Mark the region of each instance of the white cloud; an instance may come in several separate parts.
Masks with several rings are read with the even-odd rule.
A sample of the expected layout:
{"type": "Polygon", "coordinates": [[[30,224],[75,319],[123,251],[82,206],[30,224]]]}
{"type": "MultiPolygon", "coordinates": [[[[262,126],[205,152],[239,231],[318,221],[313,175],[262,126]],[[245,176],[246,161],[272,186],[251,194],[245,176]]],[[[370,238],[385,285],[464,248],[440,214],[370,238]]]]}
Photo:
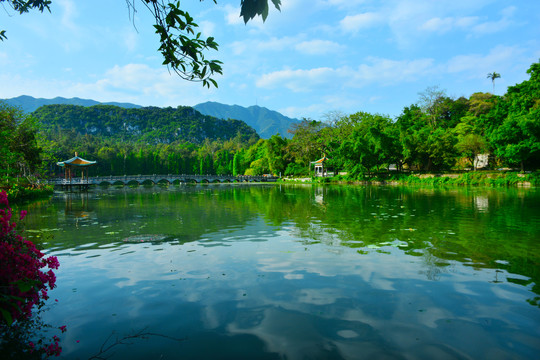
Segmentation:
{"type": "Polygon", "coordinates": [[[131,52],[135,51],[137,47],[139,39],[139,37],[136,31],[134,31],[133,27],[126,27],[122,33],[121,39],[123,40],[123,43],[126,49],[131,52]]]}
{"type": "Polygon", "coordinates": [[[284,37],[280,38],[274,37],[269,38],[262,41],[258,41],[253,44],[258,50],[276,51],[280,51],[288,49],[294,45],[297,41],[297,39],[290,37],[284,37]]]}
{"type": "Polygon", "coordinates": [[[215,36],[216,34],[215,30],[216,26],[216,24],[212,22],[204,20],[198,23],[201,33],[206,37],[215,36]]]}
{"type": "Polygon", "coordinates": [[[91,82],[52,81],[37,77],[30,79],[0,73],[0,82],[14,84],[6,92],[0,91],[0,98],[8,98],[24,94],[37,97],[50,98],[57,96],[87,98],[99,101],[107,101],[130,102],[142,105],[162,106],[194,105],[205,101],[217,90],[204,88],[200,83],[192,83],[181,79],[174,73],[169,74],[165,67],[153,68],[144,64],[129,64],[122,66],[114,66],[91,82]]]}
{"type": "Polygon", "coordinates": [[[237,42],[232,42],[229,46],[231,49],[233,54],[236,55],[240,55],[249,49],[248,45],[246,41],[235,41],[237,42]]]}
{"type": "Polygon", "coordinates": [[[58,3],[62,9],[61,24],[66,28],[72,31],[78,31],[78,25],[76,25],[76,19],[78,15],[78,10],[77,12],[76,6],[74,2],[70,0],[59,0],[58,3]]]}
{"type": "Polygon", "coordinates": [[[240,16],[240,8],[228,4],[223,7],[225,14],[225,19],[228,25],[235,25],[244,24],[243,20],[240,16]]]}
{"type": "Polygon", "coordinates": [[[434,60],[430,59],[404,60],[400,61],[378,58],[368,58],[368,64],[361,64],[356,68],[346,67],[334,68],[324,67],[309,69],[299,69],[297,70],[287,69],[264,74],[256,83],[257,87],[272,88],[283,86],[294,92],[307,92],[321,86],[328,88],[334,87],[345,88],[357,88],[366,86],[370,84],[377,84],[381,86],[385,86],[396,85],[400,83],[414,81],[435,71],[434,60]]]}
{"type": "Polygon", "coordinates": [[[504,46],[496,46],[487,55],[479,54],[459,55],[452,58],[446,63],[446,71],[451,74],[456,73],[466,73],[475,78],[483,78],[489,72],[494,70],[500,72],[502,68],[510,68],[515,58],[520,58],[525,50],[518,47],[504,46]]]}
{"type": "Polygon", "coordinates": [[[279,38],[275,37],[268,38],[263,39],[259,38],[249,40],[237,41],[230,44],[231,49],[235,55],[239,55],[249,51],[249,52],[253,53],[254,51],[258,52],[265,51],[276,52],[283,51],[287,51],[294,47],[298,46],[300,40],[296,37],[283,37],[279,38]]]}
{"type": "Polygon", "coordinates": [[[324,5],[330,6],[334,6],[340,8],[351,8],[356,7],[367,2],[367,0],[320,0],[319,2],[324,5]]]}
{"type": "Polygon", "coordinates": [[[502,18],[496,21],[488,21],[480,22],[480,17],[476,16],[450,17],[443,17],[445,18],[435,17],[431,18],[423,23],[419,29],[434,32],[445,33],[452,30],[459,29],[466,29],[477,35],[481,35],[499,32],[505,29],[512,24],[512,18],[517,8],[511,6],[502,10],[501,12],[502,18]]]}
{"type": "Polygon", "coordinates": [[[412,60],[400,60],[402,61],[380,58],[372,58],[367,59],[371,64],[361,64],[351,80],[354,82],[358,82],[358,86],[362,86],[368,83],[377,83],[383,86],[396,85],[400,83],[414,81],[429,74],[433,73],[435,67],[434,60],[429,58],[412,60]]]}
{"type": "Polygon", "coordinates": [[[455,29],[465,29],[469,28],[478,21],[478,17],[470,16],[468,17],[458,17],[460,18],[452,17],[440,18],[438,17],[432,18],[425,22],[420,26],[420,29],[433,32],[445,33],[455,29]]]}
{"type": "Polygon", "coordinates": [[[257,87],[272,88],[283,86],[294,92],[303,92],[308,91],[314,87],[327,83],[336,78],[337,72],[335,69],[325,67],[306,70],[301,69],[297,70],[287,69],[273,72],[262,75],[256,82],[257,87]]]}
{"type": "Polygon", "coordinates": [[[501,19],[497,21],[486,22],[482,24],[479,24],[473,28],[473,31],[478,34],[481,35],[494,33],[502,31],[509,27],[513,23],[512,19],[517,7],[511,6],[506,8],[501,11],[501,19]]]}
{"type": "Polygon", "coordinates": [[[180,104],[194,104],[200,101],[214,91],[214,89],[206,90],[201,90],[202,87],[200,83],[192,83],[181,79],[174,73],[170,73],[163,67],[153,68],[145,64],[129,64],[122,66],[115,66],[107,71],[100,79],[93,83],[87,84],[79,84],[75,86],[75,93],[82,92],[93,94],[107,94],[106,96],[116,99],[123,94],[126,94],[130,101],[142,104],[151,103],[160,105],[157,106],[174,106],[180,104]]]}
{"type": "Polygon", "coordinates": [[[295,49],[301,53],[312,55],[319,55],[323,54],[336,53],[342,51],[344,48],[344,46],[334,42],[327,40],[323,40],[315,39],[317,40],[304,41],[296,44],[295,49]]]}
{"type": "Polygon", "coordinates": [[[502,20],[492,21],[494,0],[442,0],[438,1],[424,0],[403,0],[398,2],[385,1],[378,12],[384,14],[392,33],[392,40],[402,49],[414,48],[420,44],[419,37],[427,32],[440,33],[446,33],[452,31],[467,31],[476,35],[499,31],[509,26],[513,10],[509,8],[501,12],[502,20]]]}
{"type": "Polygon", "coordinates": [[[291,106],[278,109],[278,111],[284,115],[292,118],[296,118],[300,119],[306,116],[306,114],[322,113],[328,110],[327,105],[321,102],[313,104],[306,106],[291,106]]]}
{"type": "Polygon", "coordinates": [[[372,12],[367,12],[354,15],[349,15],[344,18],[340,21],[340,26],[343,31],[351,33],[357,33],[359,30],[369,28],[379,24],[385,19],[381,14],[372,12]]]}
{"type": "Polygon", "coordinates": [[[476,35],[480,35],[491,34],[503,31],[504,30],[511,24],[510,20],[506,18],[504,18],[498,21],[488,22],[486,22],[482,23],[475,26],[472,30],[476,35]]]}

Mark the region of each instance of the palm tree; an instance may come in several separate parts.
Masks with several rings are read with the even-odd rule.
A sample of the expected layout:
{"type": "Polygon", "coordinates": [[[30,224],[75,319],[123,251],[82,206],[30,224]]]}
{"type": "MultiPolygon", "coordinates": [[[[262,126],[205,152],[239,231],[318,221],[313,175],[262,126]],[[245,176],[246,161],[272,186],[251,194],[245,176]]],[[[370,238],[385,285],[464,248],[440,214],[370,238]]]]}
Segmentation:
{"type": "Polygon", "coordinates": [[[487,78],[490,78],[492,80],[493,86],[493,92],[494,94],[495,80],[496,79],[501,77],[501,75],[500,74],[496,72],[492,72],[487,74],[487,78]]]}

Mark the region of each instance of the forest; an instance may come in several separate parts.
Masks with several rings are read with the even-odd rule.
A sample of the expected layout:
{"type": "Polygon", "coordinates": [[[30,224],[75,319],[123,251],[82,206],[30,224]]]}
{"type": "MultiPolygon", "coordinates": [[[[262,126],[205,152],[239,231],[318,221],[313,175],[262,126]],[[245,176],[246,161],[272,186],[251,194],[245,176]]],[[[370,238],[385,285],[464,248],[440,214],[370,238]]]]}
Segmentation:
{"type": "Polygon", "coordinates": [[[16,177],[43,177],[61,174],[55,162],[70,159],[76,151],[83,158],[97,161],[97,166],[92,169],[92,175],[181,174],[212,174],[306,176],[311,174],[311,162],[326,156],[330,167],[337,173],[346,173],[348,179],[360,179],[387,171],[391,165],[399,172],[408,171],[434,172],[457,170],[474,170],[476,155],[489,154],[489,169],[509,168],[524,171],[538,170],[540,166],[540,62],[532,64],[528,70],[529,79],[508,88],[503,96],[477,92],[468,97],[453,98],[437,87],[431,87],[420,93],[417,103],[406,106],[397,117],[361,112],[348,115],[337,112],[328,112],[323,120],[305,119],[291,130],[291,140],[278,134],[261,140],[252,128],[237,120],[222,120],[202,115],[190,107],[126,109],[108,105],[100,105],[87,108],[67,105],[45,105],[29,115],[4,104],[0,108],[0,154],[4,164],[0,171],[3,184],[16,177]]]}

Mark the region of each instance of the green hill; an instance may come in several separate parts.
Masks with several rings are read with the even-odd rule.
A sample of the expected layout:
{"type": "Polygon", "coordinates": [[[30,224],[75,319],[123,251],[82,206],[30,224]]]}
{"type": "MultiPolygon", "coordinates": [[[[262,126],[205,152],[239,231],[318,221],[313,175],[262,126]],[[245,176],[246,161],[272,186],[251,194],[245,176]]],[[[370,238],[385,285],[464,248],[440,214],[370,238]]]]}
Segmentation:
{"type": "Polygon", "coordinates": [[[206,139],[214,140],[218,139],[227,140],[239,136],[244,140],[258,136],[254,129],[243,122],[238,120],[224,120],[202,114],[190,107],[164,108],[153,107],[133,108],[129,109],[110,105],[96,105],[88,107],[73,105],[46,105],[37,109],[31,114],[41,123],[43,132],[50,134],[57,132],[69,130],[83,135],[87,134],[107,138],[112,138],[118,141],[132,141],[152,144],[163,143],[171,143],[177,141],[199,144],[206,139]]]}

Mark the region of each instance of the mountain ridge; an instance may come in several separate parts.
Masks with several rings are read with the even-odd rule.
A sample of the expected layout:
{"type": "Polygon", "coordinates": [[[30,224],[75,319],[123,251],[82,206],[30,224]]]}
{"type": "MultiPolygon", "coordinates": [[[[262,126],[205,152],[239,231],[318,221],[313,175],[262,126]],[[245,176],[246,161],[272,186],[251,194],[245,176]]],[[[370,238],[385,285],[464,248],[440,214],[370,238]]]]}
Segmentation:
{"type": "MultiPolygon", "coordinates": [[[[231,119],[240,120],[255,129],[261,138],[269,138],[274,135],[278,134],[287,138],[293,137],[288,131],[291,127],[300,122],[300,120],[288,117],[276,111],[255,105],[247,107],[248,108],[238,105],[228,105],[216,102],[209,101],[204,103],[198,104],[192,107],[204,115],[208,115],[224,120],[231,119]]],[[[46,105],[75,105],[88,107],[96,105],[111,105],[129,109],[135,109],[144,108],[143,106],[131,103],[109,102],[100,102],[89,99],[56,97],[51,99],[40,98],[36,98],[27,95],[24,95],[9,99],[0,99],[9,105],[18,107],[26,113],[31,113],[35,111],[40,107],[46,105]]]]}
{"type": "Polygon", "coordinates": [[[142,108],[142,106],[130,103],[110,102],[100,102],[90,99],[83,99],[76,97],[71,98],[57,97],[50,99],[40,98],[36,98],[26,95],[22,95],[17,97],[9,99],[0,99],[12,106],[20,107],[25,113],[32,113],[40,107],[46,105],[75,105],[87,107],[97,105],[111,105],[126,108],[142,108]]]}
{"type": "Polygon", "coordinates": [[[194,108],[203,114],[225,119],[229,118],[234,119],[242,120],[255,129],[262,138],[269,138],[273,135],[280,135],[288,138],[292,137],[288,130],[295,124],[299,123],[300,120],[287,117],[276,111],[255,105],[246,108],[238,105],[228,105],[210,101],[193,106],[194,108]]]}

